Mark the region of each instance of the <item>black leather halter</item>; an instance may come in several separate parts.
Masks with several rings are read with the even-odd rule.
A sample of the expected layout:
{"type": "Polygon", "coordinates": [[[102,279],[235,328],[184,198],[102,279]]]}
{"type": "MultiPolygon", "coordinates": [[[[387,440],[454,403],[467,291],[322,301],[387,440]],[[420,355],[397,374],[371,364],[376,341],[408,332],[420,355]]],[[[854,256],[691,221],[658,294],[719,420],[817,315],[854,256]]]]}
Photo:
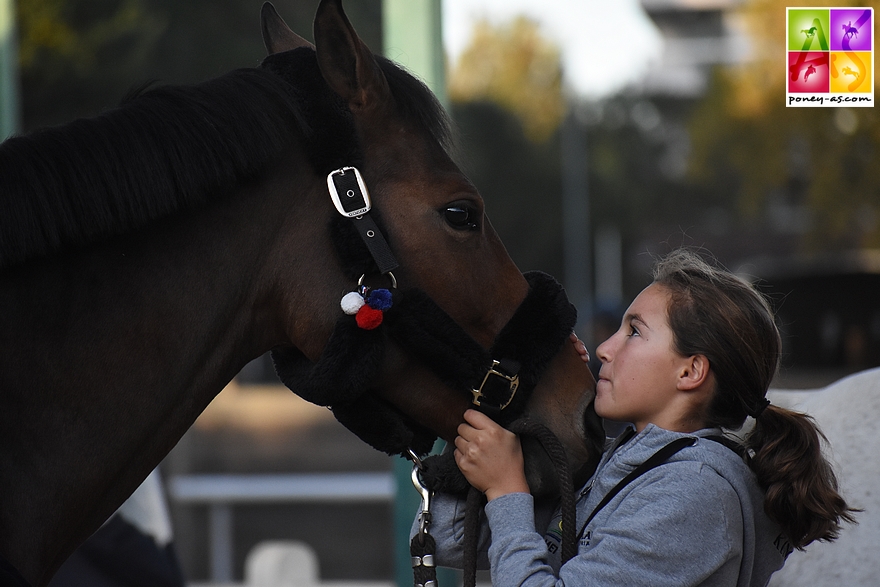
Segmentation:
{"type": "MultiPolygon", "coordinates": [[[[409,448],[421,455],[429,452],[437,435],[424,428],[370,391],[381,364],[386,340],[390,339],[425,364],[445,383],[471,397],[474,406],[505,426],[523,413],[531,393],[549,363],[567,339],[576,322],[576,309],[568,300],[561,285],[548,275],[540,272],[528,272],[525,276],[530,286],[527,296],[488,350],[474,340],[424,292],[418,289],[392,290],[392,301],[380,327],[370,330],[359,328],[353,316],[341,314],[321,357],[313,365],[294,347],[276,348],[272,353],[278,375],[289,388],[308,401],[331,407],[338,420],[369,444],[389,454],[405,454],[409,448]]],[[[362,220],[353,216],[351,221],[340,218],[333,229],[338,254],[351,274],[376,272],[380,261],[375,254],[364,254],[368,238],[352,238],[351,233],[362,220]]],[[[370,219],[383,243],[378,219],[370,219]]],[[[362,211],[361,204],[355,204],[352,209],[362,211]]]]}
{"type": "MultiPolygon", "coordinates": [[[[279,347],[272,352],[279,378],[297,394],[314,403],[331,406],[337,418],[370,445],[391,454],[401,454],[409,448],[422,455],[430,451],[437,436],[370,391],[381,365],[386,341],[392,337],[401,347],[418,355],[444,382],[478,400],[483,410],[499,409],[500,421],[512,421],[525,407],[531,389],[574,325],[575,311],[554,279],[540,274],[526,275],[532,288],[517,315],[497,338],[490,353],[471,338],[421,290],[393,290],[391,310],[384,312],[381,326],[370,331],[358,327],[355,316],[341,314],[320,358],[313,363],[293,346],[279,347]],[[519,363],[519,384],[512,399],[504,394],[504,386],[511,390],[513,362],[519,363]],[[499,362],[494,371],[503,375],[488,374],[495,359],[499,362]]],[[[313,50],[305,48],[268,56],[262,66],[291,83],[291,93],[303,117],[306,152],[316,173],[326,175],[362,163],[363,149],[348,105],[324,82],[313,50]]],[[[329,189],[338,193],[342,210],[330,223],[331,236],[344,271],[354,284],[361,275],[392,270],[397,261],[371,251],[381,233],[381,212],[374,209],[352,222],[347,215],[358,215],[364,206],[353,202],[342,206],[353,184],[361,187],[353,174],[339,173],[329,189]]],[[[392,252],[387,243],[379,248],[392,252]]]]}

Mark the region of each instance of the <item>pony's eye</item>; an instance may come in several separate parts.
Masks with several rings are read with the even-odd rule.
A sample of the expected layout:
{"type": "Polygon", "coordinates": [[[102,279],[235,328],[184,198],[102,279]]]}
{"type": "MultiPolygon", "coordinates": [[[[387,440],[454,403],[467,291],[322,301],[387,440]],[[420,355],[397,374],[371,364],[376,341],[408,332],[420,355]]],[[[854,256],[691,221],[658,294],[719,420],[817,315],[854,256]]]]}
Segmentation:
{"type": "Polygon", "coordinates": [[[450,206],[445,209],[444,213],[447,223],[452,227],[459,230],[475,230],[479,229],[477,213],[473,208],[463,206],[450,206]]]}

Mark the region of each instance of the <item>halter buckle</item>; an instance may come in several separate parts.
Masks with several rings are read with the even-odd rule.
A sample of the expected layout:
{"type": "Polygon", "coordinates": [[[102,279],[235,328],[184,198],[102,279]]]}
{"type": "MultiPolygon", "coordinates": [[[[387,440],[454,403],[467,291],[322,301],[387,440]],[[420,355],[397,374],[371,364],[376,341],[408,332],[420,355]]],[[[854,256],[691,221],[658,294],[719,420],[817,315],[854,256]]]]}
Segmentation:
{"type": "Polygon", "coordinates": [[[346,166],[331,172],[327,177],[327,183],[331,198],[336,209],[343,217],[355,218],[371,211],[371,200],[363,178],[356,167],[346,166]]]}
{"type": "Polygon", "coordinates": [[[498,402],[496,409],[502,410],[508,406],[514,398],[520,382],[518,374],[510,375],[496,369],[500,365],[499,361],[493,359],[492,363],[479,387],[480,388],[470,390],[473,396],[472,403],[480,407],[487,397],[484,393],[484,389],[491,376],[496,376],[507,382],[509,394],[506,399],[498,402]]]}

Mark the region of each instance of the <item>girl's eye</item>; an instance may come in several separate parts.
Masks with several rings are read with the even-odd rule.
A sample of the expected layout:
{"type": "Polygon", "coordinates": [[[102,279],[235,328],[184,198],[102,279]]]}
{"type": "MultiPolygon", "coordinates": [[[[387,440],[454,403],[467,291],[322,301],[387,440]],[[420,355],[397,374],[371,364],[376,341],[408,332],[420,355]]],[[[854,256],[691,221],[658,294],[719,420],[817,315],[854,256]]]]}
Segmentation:
{"type": "Polygon", "coordinates": [[[629,327],[630,331],[629,336],[638,336],[640,335],[638,330],[636,327],[632,326],[629,327]]]}
{"type": "Polygon", "coordinates": [[[479,227],[477,213],[474,209],[464,205],[448,206],[444,211],[444,215],[447,223],[453,228],[457,230],[477,230],[479,227]]]}

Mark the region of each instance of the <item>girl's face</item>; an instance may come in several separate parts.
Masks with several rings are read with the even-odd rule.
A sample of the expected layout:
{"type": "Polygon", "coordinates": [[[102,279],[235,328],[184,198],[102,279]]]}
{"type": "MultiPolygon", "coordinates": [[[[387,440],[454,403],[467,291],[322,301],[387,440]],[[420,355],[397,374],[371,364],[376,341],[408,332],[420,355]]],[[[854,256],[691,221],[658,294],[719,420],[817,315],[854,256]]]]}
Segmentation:
{"type": "Polygon", "coordinates": [[[595,408],[598,415],[613,420],[633,423],[639,432],[649,423],[668,429],[676,429],[682,415],[683,406],[679,400],[678,379],[688,360],[673,349],[673,334],[668,322],[667,311],[670,296],[663,286],[652,284],[640,293],[629,307],[617,332],[598,347],[596,352],[602,363],[599,375],[595,408]]]}

